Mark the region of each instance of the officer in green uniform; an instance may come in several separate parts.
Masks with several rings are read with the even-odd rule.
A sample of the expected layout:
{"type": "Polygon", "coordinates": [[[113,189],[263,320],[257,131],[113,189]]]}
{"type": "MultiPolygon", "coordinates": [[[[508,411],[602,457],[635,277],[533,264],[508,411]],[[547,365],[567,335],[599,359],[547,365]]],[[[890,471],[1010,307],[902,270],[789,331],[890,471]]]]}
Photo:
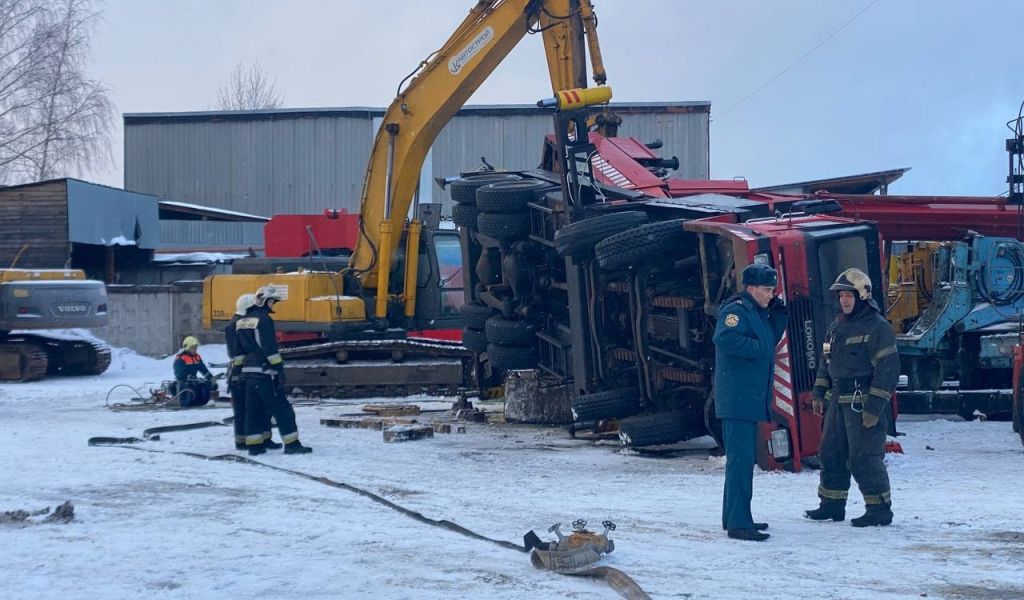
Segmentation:
{"type": "Polygon", "coordinates": [[[767,265],[755,264],[744,268],[742,275],[743,291],[725,301],[719,311],[714,339],[716,354],[714,382],[716,415],[722,419],[724,444],[727,461],[723,500],[722,525],[730,538],[753,541],[762,541],[771,536],[763,532],[769,525],[754,522],[750,510],[758,422],[767,421],[773,377],[776,348],[785,328],[788,314],[785,304],[773,294],[778,281],[777,272],[767,265]]]}
{"type": "Polygon", "coordinates": [[[814,412],[825,417],[820,452],[821,468],[818,492],[821,506],[804,514],[812,520],[844,521],[851,474],[858,484],[866,506],[865,515],[850,520],[854,527],[887,526],[892,522],[890,483],[884,462],[885,444],[890,417],[889,403],[899,378],[899,362],[893,329],[873,299],[870,278],[859,269],[851,268],[841,273],[830,289],[837,292],[842,313],[834,320],[827,335],[812,394],[814,412]]]}

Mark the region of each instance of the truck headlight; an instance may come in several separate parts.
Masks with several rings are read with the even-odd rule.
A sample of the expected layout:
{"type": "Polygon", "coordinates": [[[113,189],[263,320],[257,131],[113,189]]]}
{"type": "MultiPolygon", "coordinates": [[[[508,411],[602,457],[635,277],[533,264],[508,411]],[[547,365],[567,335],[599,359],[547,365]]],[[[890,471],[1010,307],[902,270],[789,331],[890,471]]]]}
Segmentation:
{"type": "Polygon", "coordinates": [[[769,450],[775,460],[784,460],[789,458],[791,454],[790,441],[787,429],[776,429],[771,432],[769,440],[769,450]]]}

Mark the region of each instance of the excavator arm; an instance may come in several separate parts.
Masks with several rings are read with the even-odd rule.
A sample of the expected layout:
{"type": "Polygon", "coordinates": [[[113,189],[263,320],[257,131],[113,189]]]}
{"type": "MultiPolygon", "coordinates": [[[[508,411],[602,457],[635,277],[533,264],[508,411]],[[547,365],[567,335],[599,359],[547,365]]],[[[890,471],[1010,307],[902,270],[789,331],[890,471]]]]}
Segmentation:
{"type": "MultiPolygon", "coordinates": [[[[376,318],[386,317],[390,268],[410,207],[416,195],[422,166],[428,151],[442,129],[507,55],[529,33],[540,33],[544,41],[552,91],[586,87],[586,54],[589,45],[595,83],[602,84],[606,81],[596,34],[596,20],[590,0],[480,0],[443,46],[423,61],[417,70],[403,81],[396,98],[387,109],[373,146],[361,197],[361,230],[349,267],[359,276],[363,287],[377,290],[376,318]]],[[[416,252],[409,252],[406,268],[415,271],[416,252]]],[[[419,230],[419,224],[415,222],[410,225],[410,235],[419,230]]]]}

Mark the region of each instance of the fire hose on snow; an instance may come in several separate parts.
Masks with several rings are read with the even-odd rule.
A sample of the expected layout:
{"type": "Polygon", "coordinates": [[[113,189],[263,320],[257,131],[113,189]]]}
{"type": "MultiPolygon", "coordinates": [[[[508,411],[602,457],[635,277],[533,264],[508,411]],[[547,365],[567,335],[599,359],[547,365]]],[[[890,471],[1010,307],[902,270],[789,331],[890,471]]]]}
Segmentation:
{"type": "Polygon", "coordinates": [[[615,568],[604,566],[592,566],[604,555],[614,551],[614,543],[607,535],[616,528],[610,521],[604,521],[604,533],[597,533],[585,530],[586,522],[582,520],[573,521],[573,533],[563,536],[557,523],[547,530],[557,535],[557,541],[543,542],[532,530],[525,535],[523,545],[487,537],[449,520],[431,518],[411,509],[404,507],[368,490],[346,483],[292,469],[277,466],[254,460],[246,456],[228,454],[211,456],[187,451],[172,451],[138,447],[133,444],[161,439],[159,434],[215,427],[227,426],[233,421],[231,417],[218,421],[208,421],[143,429],[142,437],[91,437],[87,445],[120,448],[154,453],[182,455],[205,460],[243,463],[292,475],[357,494],[422,523],[441,528],[475,539],[492,543],[507,549],[531,554],[531,563],[535,568],[572,576],[602,579],[626,600],[649,600],[649,596],[630,576],[615,568]]]}

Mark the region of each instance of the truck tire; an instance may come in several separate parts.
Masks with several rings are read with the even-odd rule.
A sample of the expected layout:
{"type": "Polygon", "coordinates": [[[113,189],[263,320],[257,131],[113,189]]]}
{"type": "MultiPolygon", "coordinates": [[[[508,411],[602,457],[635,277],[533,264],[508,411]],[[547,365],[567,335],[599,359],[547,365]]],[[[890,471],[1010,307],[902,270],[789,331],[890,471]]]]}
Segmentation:
{"type": "Polygon", "coordinates": [[[488,306],[478,302],[471,302],[463,305],[461,309],[461,314],[464,328],[482,331],[485,329],[487,319],[496,314],[497,312],[488,306]]]}
{"type": "Polygon", "coordinates": [[[604,419],[613,419],[631,416],[638,413],[642,408],[639,387],[630,387],[575,397],[572,402],[573,419],[577,422],[598,421],[604,419]]]}
{"type": "Polygon", "coordinates": [[[606,238],[647,223],[647,215],[639,211],[625,211],[601,215],[570,224],[560,229],[555,233],[554,241],[557,254],[561,257],[571,256],[579,258],[585,258],[591,256],[595,245],[606,238]]]}
{"type": "Polygon", "coordinates": [[[469,350],[476,353],[482,353],[487,351],[487,340],[484,332],[476,329],[464,328],[462,334],[462,345],[469,350]]]}
{"type": "Polygon", "coordinates": [[[477,222],[478,233],[500,241],[512,241],[524,239],[530,234],[530,214],[525,212],[513,214],[492,213],[482,212],[479,216],[477,222]]]}
{"type": "Polygon", "coordinates": [[[623,444],[630,447],[637,447],[675,443],[686,439],[688,431],[684,424],[685,415],[679,412],[661,412],[654,414],[624,419],[619,423],[619,437],[623,444]]]}
{"type": "Polygon", "coordinates": [[[527,210],[527,204],[535,200],[542,191],[552,189],[556,187],[548,182],[534,179],[525,179],[516,181],[506,181],[488,184],[476,189],[476,205],[481,211],[495,213],[518,213],[527,210]]]}
{"type": "Polygon", "coordinates": [[[490,343],[487,347],[487,351],[488,359],[492,367],[507,370],[523,370],[536,368],[539,358],[538,352],[536,346],[507,346],[490,343]]]}
{"type": "Polygon", "coordinates": [[[482,173],[484,174],[463,177],[454,181],[448,186],[450,195],[453,201],[463,204],[475,204],[476,200],[476,192],[478,188],[491,183],[513,181],[521,179],[519,175],[508,173],[482,173]]]}
{"type": "Polygon", "coordinates": [[[607,270],[627,267],[636,263],[649,256],[658,256],[673,248],[677,248],[684,239],[686,233],[682,228],[687,219],[675,219],[640,226],[606,238],[595,246],[595,256],[601,268],[607,270]]]}
{"type": "Polygon", "coordinates": [[[507,319],[499,315],[489,318],[486,322],[485,331],[487,341],[493,344],[508,346],[530,346],[536,343],[536,335],[533,325],[527,321],[520,319],[507,319]]]}
{"type": "Polygon", "coordinates": [[[454,224],[458,227],[466,227],[475,229],[477,225],[477,218],[480,212],[477,206],[470,204],[457,204],[452,207],[452,217],[454,224]]]}

